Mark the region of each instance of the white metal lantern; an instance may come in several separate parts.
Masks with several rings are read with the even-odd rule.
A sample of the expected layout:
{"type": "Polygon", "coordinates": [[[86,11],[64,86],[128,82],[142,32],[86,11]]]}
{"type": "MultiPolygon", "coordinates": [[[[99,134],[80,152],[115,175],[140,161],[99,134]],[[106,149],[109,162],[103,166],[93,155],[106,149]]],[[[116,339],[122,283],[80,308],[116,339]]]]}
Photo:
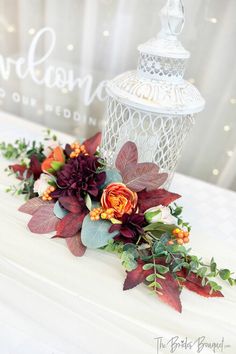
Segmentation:
{"type": "Polygon", "coordinates": [[[197,89],[190,83],[183,79],[186,63],[191,54],[183,48],[177,37],[182,31],[184,24],[184,9],[182,0],[168,0],[161,12],[161,18],[162,28],[157,37],[138,47],[139,53],[138,67],[136,71],[130,71],[120,75],[109,82],[107,88],[108,93],[105,123],[103,134],[102,153],[107,162],[111,167],[114,163],[115,157],[122,145],[129,140],[135,142],[139,151],[139,160],[155,162],[160,166],[162,170],[169,174],[168,185],[171,180],[182,150],[183,144],[194,122],[194,113],[200,112],[204,108],[205,102],[197,89]]]}

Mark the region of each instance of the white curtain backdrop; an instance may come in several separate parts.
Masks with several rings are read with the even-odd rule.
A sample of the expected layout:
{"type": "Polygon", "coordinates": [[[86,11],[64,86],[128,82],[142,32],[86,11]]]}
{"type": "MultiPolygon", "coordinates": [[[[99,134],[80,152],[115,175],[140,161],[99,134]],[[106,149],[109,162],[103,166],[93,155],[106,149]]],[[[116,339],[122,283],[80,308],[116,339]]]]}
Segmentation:
{"type": "MultiPolygon", "coordinates": [[[[44,27],[51,27],[56,33],[56,44],[53,51],[46,61],[35,69],[38,79],[42,78],[45,69],[51,65],[73,71],[80,78],[90,75],[88,80],[93,80],[92,93],[101,82],[127,70],[134,69],[137,64],[137,45],[144,42],[159,32],[160,24],[158,13],[166,0],[0,0],[0,56],[13,58],[26,57],[32,40],[37,32],[44,27]]],[[[235,45],[236,35],[236,0],[185,0],[186,14],[186,24],[181,38],[184,45],[192,54],[184,77],[195,84],[200,90],[207,102],[205,111],[196,117],[196,125],[184,149],[183,155],[178,167],[178,171],[199,178],[226,188],[236,189],[236,70],[235,59],[236,49],[235,45]]],[[[102,120],[105,104],[96,98],[89,106],[85,104],[84,96],[86,88],[70,91],[65,88],[48,88],[43,85],[36,85],[29,76],[24,79],[19,79],[12,70],[8,80],[4,80],[0,73],[0,109],[13,113],[21,117],[67,132],[80,136],[88,136],[102,128],[102,120]],[[37,104],[29,103],[32,97],[36,100],[37,104]],[[74,120],[72,112],[77,112],[74,120]]],[[[46,36],[39,43],[37,50],[38,57],[42,57],[50,44],[50,37],[46,36]]]]}

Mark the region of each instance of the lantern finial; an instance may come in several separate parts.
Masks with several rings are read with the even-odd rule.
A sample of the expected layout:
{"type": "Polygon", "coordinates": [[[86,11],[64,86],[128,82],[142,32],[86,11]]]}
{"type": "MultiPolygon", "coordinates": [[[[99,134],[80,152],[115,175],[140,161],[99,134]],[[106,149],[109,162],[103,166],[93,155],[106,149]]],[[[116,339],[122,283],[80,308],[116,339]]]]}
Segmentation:
{"type": "Polygon", "coordinates": [[[159,34],[162,37],[175,36],[179,35],[182,31],[184,26],[185,20],[184,6],[182,0],[167,0],[166,4],[162,9],[160,13],[162,28],[159,34]]]}

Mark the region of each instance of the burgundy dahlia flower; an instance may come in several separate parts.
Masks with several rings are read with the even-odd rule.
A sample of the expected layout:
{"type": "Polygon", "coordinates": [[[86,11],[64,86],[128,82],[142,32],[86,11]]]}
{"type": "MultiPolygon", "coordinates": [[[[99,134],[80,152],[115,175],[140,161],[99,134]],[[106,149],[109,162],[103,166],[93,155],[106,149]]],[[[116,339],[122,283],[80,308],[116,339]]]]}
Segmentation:
{"type": "Polygon", "coordinates": [[[99,187],[105,182],[106,176],[106,172],[96,172],[100,165],[98,157],[92,156],[86,156],[81,154],[78,157],[70,159],[56,175],[58,188],[50,195],[54,198],[59,198],[63,196],[75,196],[79,199],[83,198],[85,195],[87,193],[93,197],[97,197],[99,192],[99,187]]]}
{"type": "Polygon", "coordinates": [[[146,225],[146,222],[143,214],[139,214],[133,213],[131,215],[127,214],[123,215],[121,220],[122,224],[115,224],[110,227],[109,232],[119,231],[119,233],[114,239],[118,241],[121,241],[125,243],[134,243],[138,241],[139,235],[144,233],[143,227],[146,225]]]}

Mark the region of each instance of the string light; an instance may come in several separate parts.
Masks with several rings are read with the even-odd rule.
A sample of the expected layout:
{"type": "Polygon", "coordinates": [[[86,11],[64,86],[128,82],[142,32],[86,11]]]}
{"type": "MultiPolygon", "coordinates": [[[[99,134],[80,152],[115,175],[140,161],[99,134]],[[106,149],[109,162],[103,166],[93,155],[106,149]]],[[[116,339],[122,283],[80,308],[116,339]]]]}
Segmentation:
{"type": "Polygon", "coordinates": [[[15,32],[15,27],[13,25],[9,25],[7,28],[7,30],[10,34],[11,33],[15,32]]]}
{"type": "Polygon", "coordinates": [[[68,89],[66,88],[62,88],[61,92],[64,94],[67,94],[68,93],[68,89]]]}
{"type": "Polygon", "coordinates": [[[73,51],[74,49],[74,45],[72,44],[68,44],[67,47],[68,52],[69,51],[73,51]]]}
{"type": "Polygon", "coordinates": [[[188,81],[189,83],[194,84],[195,83],[195,79],[193,78],[189,78],[188,81]]]}
{"type": "Polygon", "coordinates": [[[212,18],[207,18],[207,21],[213,24],[214,24],[218,23],[218,19],[214,17],[210,17],[212,18]]]}
{"type": "Polygon", "coordinates": [[[215,176],[219,175],[219,170],[217,169],[213,169],[212,174],[215,176]]]}
{"type": "Polygon", "coordinates": [[[35,71],[35,75],[38,77],[42,76],[41,75],[41,70],[40,69],[36,69],[35,71]]]}
{"type": "Polygon", "coordinates": [[[228,157],[232,157],[233,155],[233,151],[231,150],[229,150],[226,152],[228,157]]]}
{"type": "Polygon", "coordinates": [[[30,28],[28,31],[29,36],[30,35],[34,35],[36,31],[34,28],[30,28]]]}
{"type": "Polygon", "coordinates": [[[42,109],[38,109],[37,111],[37,115],[40,116],[44,115],[43,114],[43,110],[42,109]]]}
{"type": "Polygon", "coordinates": [[[110,32],[108,30],[104,30],[103,33],[104,38],[105,37],[109,37],[110,36],[110,32]]]}
{"type": "Polygon", "coordinates": [[[231,97],[230,102],[232,105],[236,104],[236,98],[232,98],[231,97]]]}
{"type": "Polygon", "coordinates": [[[227,132],[228,132],[232,129],[231,128],[229,125],[225,125],[224,127],[224,131],[227,132]]]}

